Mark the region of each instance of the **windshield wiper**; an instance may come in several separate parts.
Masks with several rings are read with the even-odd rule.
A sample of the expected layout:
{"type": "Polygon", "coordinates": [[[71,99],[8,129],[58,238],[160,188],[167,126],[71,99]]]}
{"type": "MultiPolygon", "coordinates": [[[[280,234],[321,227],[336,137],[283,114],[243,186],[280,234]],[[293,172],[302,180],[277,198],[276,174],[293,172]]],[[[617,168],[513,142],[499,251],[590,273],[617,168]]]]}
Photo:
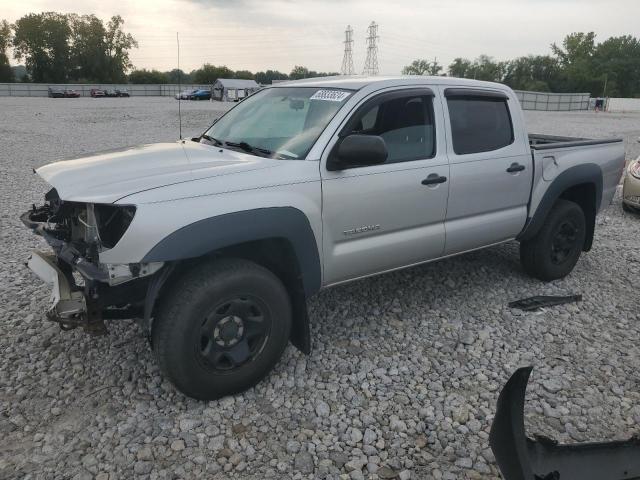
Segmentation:
{"type": "Polygon", "coordinates": [[[242,141],[243,142],[236,142],[224,141],[224,145],[234,148],[239,148],[246,152],[251,153],[255,153],[257,152],[262,154],[265,156],[271,156],[273,152],[267,149],[252,146],[246,142],[242,141]]]}
{"type": "Polygon", "coordinates": [[[218,146],[222,146],[223,144],[223,142],[217,139],[206,134],[202,134],[200,138],[203,139],[204,139],[218,146]]]}

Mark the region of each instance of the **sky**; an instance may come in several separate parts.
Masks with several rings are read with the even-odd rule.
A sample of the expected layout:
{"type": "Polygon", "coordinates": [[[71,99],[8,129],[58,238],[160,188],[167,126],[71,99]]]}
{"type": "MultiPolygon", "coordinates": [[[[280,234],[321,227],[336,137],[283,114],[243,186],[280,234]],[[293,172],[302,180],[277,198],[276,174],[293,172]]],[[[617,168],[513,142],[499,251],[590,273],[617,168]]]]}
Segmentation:
{"type": "Polygon", "coordinates": [[[340,71],[344,47],[344,32],[348,23],[354,30],[353,56],[356,73],[361,73],[365,62],[367,27],[373,20],[379,24],[378,57],[380,75],[396,75],[415,58],[435,59],[446,66],[456,57],[474,58],[485,53],[499,60],[530,54],[547,54],[551,43],[560,43],[566,34],[577,31],[595,31],[599,40],[626,34],[637,35],[640,15],[640,0],[348,0],[138,0],[134,1],[76,0],[0,0],[0,18],[13,22],[27,13],[47,11],[96,15],[106,22],[113,14],[120,14],[125,20],[124,28],[138,40],[139,48],[133,50],[130,56],[135,68],[174,69],[177,64],[176,31],[180,37],[180,67],[187,72],[207,63],[254,71],[276,69],[287,73],[297,64],[318,71],[340,71]]]}

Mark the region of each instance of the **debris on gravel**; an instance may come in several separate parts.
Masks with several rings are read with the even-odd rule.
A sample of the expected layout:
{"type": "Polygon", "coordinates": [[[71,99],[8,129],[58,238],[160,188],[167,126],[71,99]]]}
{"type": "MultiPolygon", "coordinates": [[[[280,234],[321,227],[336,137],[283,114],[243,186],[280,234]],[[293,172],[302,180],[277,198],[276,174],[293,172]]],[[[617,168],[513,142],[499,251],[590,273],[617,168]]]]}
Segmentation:
{"type": "MultiPolygon", "coordinates": [[[[50,291],[22,265],[32,249],[46,246],[20,223],[18,216],[33,203],[40,203],[48,188],[31,170],[52,161],[101,150],[175,139],[178,131],[177,104],[171,98],[90,99],[61,100],[9,97],[0,99],[1,163],[0,308],[0,478],[94,479],[105,480],[136,477],[157,480],[178,478],[415,479],[500,478],[487,439],[500,388],[518,366],[535,365],[525,410],[528,431],[543,434],[562,442],[627,438],[640,430],[640,331],[637,287],[640,276],[640,216],[622,212],[619,197],[598,217],[593,251],[583,255],[571,276],[546,284],[525,276],[519,265],[517,243],[510,243],[443,261],[347,284],[322,292],[310,301],[313,351],[307,358],[290,346],[269,378],[243,394],[206,403],[184,397],[161,375],[144,334],[133,321],[111,321],[106,337],[90,337],[80,331],[61,332],[44,318],[50,291]],[[584,301],[527,313],[506,307],[510,301],[535,295],[563,295],[581,292],[584,301]]],[[[592,137],[625,135],[629,158],[639,155],[640,115],[581,112],[554,113],[525,112],[531,132],[592,137]]],[[[227,106],[213,101],[182,104],[184,137],[200,134],[227,106]]]]}

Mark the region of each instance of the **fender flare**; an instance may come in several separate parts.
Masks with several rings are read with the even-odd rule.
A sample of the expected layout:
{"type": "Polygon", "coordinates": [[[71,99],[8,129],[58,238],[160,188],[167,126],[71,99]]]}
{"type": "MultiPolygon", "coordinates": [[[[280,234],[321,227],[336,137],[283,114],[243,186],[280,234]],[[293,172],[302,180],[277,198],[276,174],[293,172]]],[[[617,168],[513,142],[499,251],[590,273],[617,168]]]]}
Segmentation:
{"type": "MultiPolygon", "coordinates": [[[[517,238],[520,241],[525,241],[534,237],[542,227],[544,222],[555,203],[566,190],[579,185],[588,184],[594,184],[595,191],[594,217],[597,212],[601,202],[603,189],[603,174],[599,165],[591,163],[571,167],[559,174],[551,183],[544,194],[533,216],[528,219],[523,230],[517,238]]],[[[595,223],[593,219],[587,218],[587,237],[585,241],[585,249],[588,250],[592,242],[595,223]]]]}
{"type": "Polygon", "coordinates": [[[230,213],[203,219],[180,228],[163,239],[146,254],[141,262],[169,262],[196,258],[223,248],[247,242],[272,238],[283,238],[289,241],[296,255],[306,299],[317,292],[321,285],[321,268],[319,251],[316,240],[308,219],[304,213],[293,207],[267,207],[230,213]]]}

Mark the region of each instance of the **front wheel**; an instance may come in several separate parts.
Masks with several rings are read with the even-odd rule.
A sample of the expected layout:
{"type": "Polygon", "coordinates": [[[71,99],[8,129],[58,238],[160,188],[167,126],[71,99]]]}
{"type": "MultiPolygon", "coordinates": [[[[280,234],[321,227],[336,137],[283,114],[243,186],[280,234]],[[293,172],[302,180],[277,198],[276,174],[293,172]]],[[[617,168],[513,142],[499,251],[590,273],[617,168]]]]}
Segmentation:
{"type": "Polygon", "coordinates": [[[252,262],[238,259],[222,259],[201,265],[183,275],[172,284],[168,293],[159,306],[152,330],[153,347],[161,369],[180,391],[189,396],[203,400],[211,400],[246,390],[264,378],[276,364],[288,343],[291,326],[291,309],[289,296],[282,282],[270,271],[252,262]]]}
{"type": "Polygon", "coordinates": [[[586,223],[584,213],[579,205],[569,200],[559,199],[548,214],[541,229],[532,239],[520,243],[520,257],[523,268],[530,275],[544,281],[549,281],[562,278],[569,274],[575,266],[581,254],[586,234],[586,223]]]}

